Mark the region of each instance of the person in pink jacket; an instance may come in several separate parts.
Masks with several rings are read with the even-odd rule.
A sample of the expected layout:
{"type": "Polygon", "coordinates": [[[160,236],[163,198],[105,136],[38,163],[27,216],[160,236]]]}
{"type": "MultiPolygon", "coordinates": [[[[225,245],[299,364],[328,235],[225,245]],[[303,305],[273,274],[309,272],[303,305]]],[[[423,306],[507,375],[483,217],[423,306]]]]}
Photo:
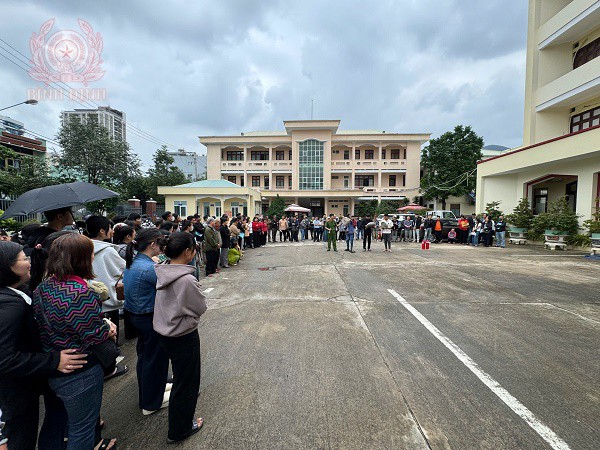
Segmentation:
{"type": "Polygon", "coordinates": [[[206,299],[195,276],[195,267],[188,265],[193,259],[196,251],[195,241],[191,233],[173,233],[165,240],[164,253],[169,259],[167,263],[156,265],[157,285],[153,322],[153,328],[160,336],[160,340],[171,362],[174,380],[169,403],[168,435],[167,443],[180,442],[198,432],[204,423],[202,418],[194,418],[200,384],[201,363],[198,327],[200,318],[207,308],[206,299]]]}

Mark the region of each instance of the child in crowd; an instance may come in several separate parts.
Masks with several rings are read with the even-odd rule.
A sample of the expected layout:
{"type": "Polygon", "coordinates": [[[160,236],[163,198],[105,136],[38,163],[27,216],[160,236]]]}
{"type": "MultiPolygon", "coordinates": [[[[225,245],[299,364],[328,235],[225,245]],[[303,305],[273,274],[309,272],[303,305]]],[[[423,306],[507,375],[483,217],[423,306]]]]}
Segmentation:
{"type": "Polygon", "coordinates": [[[454,228],[452,228],[448,233],[448,243],[452,243],[452,244],[456,243],[457,234],[454,228]]]}

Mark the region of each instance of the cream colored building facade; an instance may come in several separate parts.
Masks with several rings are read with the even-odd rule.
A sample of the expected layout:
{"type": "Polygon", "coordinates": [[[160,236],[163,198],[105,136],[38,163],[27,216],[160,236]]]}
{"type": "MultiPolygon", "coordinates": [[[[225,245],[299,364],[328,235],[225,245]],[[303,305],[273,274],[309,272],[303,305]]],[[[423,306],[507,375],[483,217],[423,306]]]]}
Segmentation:
{"type": "Polygon", "coordinates": [[[527,48],[524,135],[522,147],[509,150],[498,156],[479,163],[477,173],[477,211],[483,211],[487,202],[502,200],[501,209],[509,213],[523,196],[528,198],[536,214],[546,211],[548,203],[565,196],[572,207],[584,220],[589,219],[598,206],[600,162],[600,0],[530,0],[527,48]]]}
{"type": "Polygon", "coordinates": [[[314,215],[353,213],[357,202],[371,199],[410,200],[419,195],[421,146],[429,140],[430,133],[410,134],[388,133],[384,131],[339,131],[340,120],[295,120],[284,122],[285,131],[243,133],[233,136],[200,136],[200,142],[207,147],[207,178],[227,180],[240,186],[260,190],[262,198],[261,210],[265,212],[273,198],[279,195],[289,204],[295,203],[310,209],[314,215]]]}
{"type": "Polygon", "coordinates": [[[175,186],[166,186],[158,187],[158,193],[165,196],[165,209],[184,217],[196,214],[203,216],[209,216],[220,217],[224,214],[234,216],[239,213],[250,216],[261,213],[261,193],[257,190],[239,186],[222,179],[201,181],[175,186]]]}

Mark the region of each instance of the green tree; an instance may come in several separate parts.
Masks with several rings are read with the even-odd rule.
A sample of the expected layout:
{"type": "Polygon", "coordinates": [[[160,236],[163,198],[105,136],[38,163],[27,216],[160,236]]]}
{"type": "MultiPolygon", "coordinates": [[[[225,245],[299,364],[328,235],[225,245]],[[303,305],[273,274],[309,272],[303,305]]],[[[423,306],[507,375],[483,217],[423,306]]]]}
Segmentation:
{"type": "MultiPolygon", "coordinates": [[[[146,183],[148,196],[160,203],[164,203],[164,196],[158,194],[158,186],[174,186],[183,184],[188,181],[184,173],[177,167],[173,166],[174,158],[169,155],[166,145],[156,150],[153,156],[154,165],[148,170],[146,183]]],[[[135,197],[145,200],[143,195],[135,197]]],[[[140,186],[139,179],[135,181],[140,186]]]]}
{"type": "Polygon", "coordinates": [[[496,201],[486,204],[486,206],[485,211],[492,221],[496,222],[501,215],[503,215],[503,211],[499,209],[499,205],[501,204],[501,201],[496,201]]]}
{"type": "Polygon", "coordinates": [[[271,217],[275,215],[278,217],[282,217],[285,213],[285,201],[277,194],[276,198],[273,199],[267,211],[267,216],[271,217]]]}
{"type": "Polygon", "coordinates": [[[0,145],[0,193],[6,195],[20,195],[30,190],[58,183],[50,176],[47,164],[44,158],[18,154],[11,149],[0,145]],[[10,159],[19,161],[19,167],[4,167],[4,160],[10,159]]]}
{"type": "Polygon", "coordinates": [[[511,214],[507,215],[506,219],[509,224],[517,228],[522,228],[529,229],[534,216],[528,199],[526,198],[522,198],[511,214]]]}
{"type": "Polygon", "coordinates": [[[476,178],[475,173],[477,161],[481,159],[481,152],[484,142],[469,126],[457,125],[453,132],[446,132],[436,139],[431,139],[430,143],[422,150],[421,163],[423,174],[421,185],[425,199],[436,199],[442,202],[442,209],[446,209],[446,200],[451,196],[459,197],[474,191],[476,186],[476,178]]]}
{"type": "Polygon", "coordinates": [[[72,118],[70,122],[64,122],[56,138],[63,148],[57,154],[59,176],[70,178],[74,178],[91,183],[108,187],[120,188],[127,179],[140,173],[140,161],[133,153],[127,143],[111,139],[106,129],[94,120],[80,121],[76,118],[72,118]]]}
{"type": "Polygon", "coordinates": [[[381,214],[397,214],[397,209],[401,206],[400,201],[392,200],[382,200],[376,208],[374,215],[377,216],[381,214]]]}
{"type": "Polygon", "coordinates": [[[358,202],[355,206],[355,215],[359,217],[365,217],[367,216],[374,217],[376,209],[378,205],[378,201],[375,199],[371,200],[358,202]]]}

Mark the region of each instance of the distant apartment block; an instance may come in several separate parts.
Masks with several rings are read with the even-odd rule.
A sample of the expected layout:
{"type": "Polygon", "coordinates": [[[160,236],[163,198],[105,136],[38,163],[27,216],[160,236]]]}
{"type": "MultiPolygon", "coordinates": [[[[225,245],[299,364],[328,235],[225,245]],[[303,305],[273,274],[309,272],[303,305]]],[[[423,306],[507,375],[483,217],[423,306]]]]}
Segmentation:
{"type": "Polygon", "coordinates": [[[96,109],[76,109],[72,111],[63,111],[61,114],[62,123],[67,122],[74,117],[81,121],[95,120],[102,126],[106,128],[111,138],[116,141],[126,141],[126,117],[124,112],[108,107],[101,106],[96,109]]]}
{"type": "Polygon", "coordinates": [[[188,180],[193,181],[206,178],[207,165],[206,161],[207,161],[206,155],[201,155],[192,151],[187,151],[183,149],[179,149],[178,151],[174,151],[168,152],[168,155],[172,157],[174,161],[172,165],[179,168],[184,174],[188,180]]]}

